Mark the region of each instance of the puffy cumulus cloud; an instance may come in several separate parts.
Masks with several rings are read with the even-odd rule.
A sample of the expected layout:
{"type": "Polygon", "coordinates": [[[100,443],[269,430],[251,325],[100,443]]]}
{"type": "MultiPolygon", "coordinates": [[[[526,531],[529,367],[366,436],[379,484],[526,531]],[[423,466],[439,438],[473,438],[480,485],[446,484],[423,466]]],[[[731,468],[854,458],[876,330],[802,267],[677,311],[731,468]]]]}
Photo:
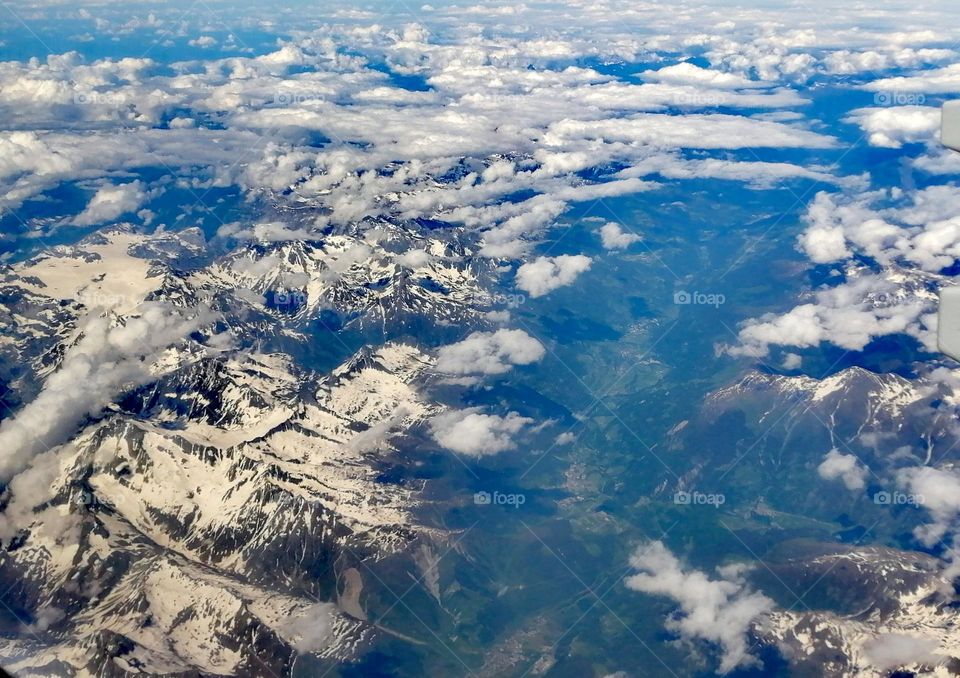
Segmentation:
{"type": "Polygon", "coordinates": [[[799,245],[812,261],[820,264],[836,262],[853,256],[852,246],[848,246],[848,234],[850,234],[851,245],[857,244],[869,254],[876,256],[883,252],[883,243],[891,240],[890,236],[899,236],[897,229],[881,220],[879,215],[870,209],[870,197],[844,201],[824,192],[820,192],[808,206],[805,218],[809,225],[799,239],[799,245]]]}
{"type": "Polygon", "coordinates": [[[68,142],[62,147],[33,132],[14,132],[0,135],[0,184],[4,190],[0,205],[11,210],[19,207],[22,203],[63,180],[70,178],[82,178],[87,175],[88,167],[100,165],[96,155],[86,161],[81,153],[73,153],[68,142]]]}
{"type": "MultiPolygon", "coordinates": [[[[72,120],[126,120],[140,127],[115,133],[11,133],[0,135],[0,205],[12,208],[65,180],[100,179],[120,171],[162,164],[184,172],[183,184],[192,188],[238,185],[250,196],[309,205],[323,215],[318,225],[363,229],[383,218],[435,220],[482,231],[484,257],[524,257],[538,236],[574,203],[658,188],[639,178],[654,173],[671,179],[728,178],[763,187],[796,178],[850,185],[821,166],[755,161],[749,148],[831,148],[837,142],[805,124],[802,112],[782,111],[806,103],[791,84],[814,72],[841,70],[843,62],[871,65],[882,52],[897,69],[940,59],[933,46],[951,34],[931,9],[916,15],[917,30],[903,31],[893,22],[871,17],[870,30],[850,31],[851,16],[812,19],[783,8],[763,13],[784,21],[757,21],[755,14],[731,22],[714,8],[691,14],[638,8],[619,0],[596,7],[577,5],[567,9],[586,30],[508,32],[482,11],[463,23],[464,8],[447,7],[425,12],[422,24],[395,25],[383,16],[367,25],[361,15],[335,17],[317,29],[298,26],[298,36],[266,54],[190,61],[159,66],[147,60],[105,60],[89,63],[74,54],[0,65],[0,88],[23,119],[56,120],[67,111],[72,120]],[[609,58],[650,64],[652,54],[680,61],[642,74],[639,82],[582,65],[609,58]],[[392,72],[418,75],[431,86],[426,93],[403,89],[372,63],[386,63],[392,72]],[[679,149],[724,150],[724,158],[682,158],[679,149]],[[691,53],[707,55],[705,65],[682,61],[691,53]],[[826,66],[824,60],[839,44],[845,51],[826,66]],[[781,116],[750,116],[749,111],[778,111],[781,116]],[[727,114],[707,113],[721,105],[727,114]],[[603,18],[618,15],[615,26],[603,18]]],[[[267,224],[238,228],[239,236],[272,241],[311,237],[311,229],[267,224]]],[[[831,233],[814,233],[807,239],[821,259],[842,257],[856,248],[831,233]]],[[[894,143],[922,132],[896,130],[895,113],[880,111],[862,119],[894,143]]],[[[556,18],[540,6],[519,6],[510,10],[528,26],[552,26],[556,18]]],[[[423,256],[412,254],[396,263],[414,267],[423,256]]],[[[205,28],[191,27],[184,40],[204,34],[205,28]]]]}
{"type": "Polygon", "coordinates": [[[203,48],[205,49],[214,47],[218,44],[217,40],[211,36],[207,35],[203,35],[195,39],[190,40],[188,45],[203,48]]]}
{"type": "Polygon", "coordinates": [[[848,490],[860,490],[865,488],[868,469],[860,464],[856,456],[851,454],[842,454],[835,448],[829,451],[817,470],[820,477],[829,480],[841,479],[848,490]]]}
{"type": "Polygon", "coordinates": [[[106,223],[117,219],[123,215],[135,212],[149,199],[143,183],[138,180],[121,184],[105,184],[98,189],[82,212],[73,219],[72,224],[79,226],[87,226],[106,223]]]}
{"type": "Polygon", "coordinates": [[[437,415],[429,421],[430,432],[436,442],[447,449],[459,454],[472,457],[484,457],[517,448],[514,437],[534,421],[513,411],[504,416],[485,414],[479,407],[460,410],[454,410],[437,415]]]}
{"type": "Polygon", "coordinates": [[[229,238],[246,239],[269,243],[299,240],[314,240],[320,238],[322,234],[310,230],[281,222],[269,222],[259,223],[247,226],[233,222],[221,226],[217,231],[217,237],[229,238]]]}
{"type": "Polygon", "coordinates": [[[642,239],[639,235],[627,232],[618,224],[614,222],[608,222],[599,229],[599,233],[603,247],[609,250],[623,249],[642,239]]]}
{"type": "Polygon", "coordinates": [[[275,53],[249,58],[236,57],[199,63],[171,64],[163,69],[148,59],[103,60],[87,64],[78,54],[52,55],[44,62],[36,60],[0,63],[0,108],[11,125],[50,130],[45,133],[10,132],[1,141],[0,179],[17,179],[16,185],[5,191],[2,202],[12,207],[61,180],[78,180],[134,167],[163,166],[174,168],[190,165],[192,181],[204,166],[222,174],[217,180],[222,185],[235,181],[246,165],[240,161],[264,139],[260,136],[236,145],[225,141],[245,136],[240,130],[185,129],[183,116],[168,129],[147,129],[161,122],[164,113],[175,109],[222,113],[247,105],[269,105],[319,96],[342,97],[344,89],[362,89],[385,80],[385,76],[344,58],[330,57],[336,52],[285,45],[275,53]],[[102,122],[118,120],[133,124],[93,133],[68,132],[82,121],[102,122]],[[350,79],[342,78],[341,67],[356,71],[350,79]],[[290,75],[289,70],[301,66],[306,72],[290,75]],[[322,62],[325,69],[311,69],[322,62]],[[168,147],[158,152],[156,146],[168,147]]]}
{"type": "Polygon", "coordinates": [[[0,449],[5,450],[0,462],[0,478],[6,481],[29,465],[34,456],[61,443],[86,416],[96,415],[124,389],[149,382],[153,377],[149,369],[163,351],[181,341],[209,319],[205,311],[196,311],[190,314],[163,304],[143,304],[137,314],[125,317],[115,326],[106,316],[89,320],[82,329],[82,338],[67,350],[57,370],[46,379],[38,396],[10,418],[0,423],[0,449]]]}
{"type": "Polygon", "coordinates": [[[0,179],[9,180],[26,173],[55,174],[72,171],[77,158],[58,152],[58,144],[46,144],[36,132],[10,132],[0,136],[0,148],[3,152],[0,156],[0,179]]]}
{"type": "Polygon", "coordinates": [[[800,247],[814,263],[823,264],[835,262],[851,258],[854,253],[847,245],[844,229],[838,226],[822,225],[807,229],[799,238],[800,247]]]}
{"type": "Polygon", "coordinates": [[[519,203],[504,204],[478,210],[460,209],[457,218],[468,224],[484,223],[491,220],[499,223],[483,232],[483,245],[480,251],[481,255],[494,258],[518,258],[526,253],[532,245],[528,238],[539,233],[558,216],[566,210],[568,201],[580,202],[652,190],[660,185],[633,178],[629,178],[597,184],[585,184],[561,188],[549,194],[537,196],[519,203]]]}
{"type": "Polygon", "coordinates": [[[589,269],[592,263],[591,258],[583,255],[561,255],[556,257],[546,257],[542,256],[521,265],[516,274],[516,283],[517,287],[527,292],[533,297],[541,297],[558,288],[572,284],[581,273],[589,269]]]}
{"type": "Polygon", "coordinates": [[[936,290],[946,280],[938,274],[960,260],[960,190],[953,186],[936,186],[906,193],[899,189],[868,192],[853,197],[820,192],[810,204],[805,217],[808,225],[797,241],[801,250],[816,264],[844,263],[846,281],[811,292],[811,299],[782,314],[770,314],[744,322],[739,332],[740,345],[725,349],[733,355],[767,357],[771,345],[807,348],[827,342],[849,350],[861,351],[872,340],[886,335],[904,334],[916,338],[926,350],[936,351],[936,290]],[[871,258],[880,271],[874,274],[856,260],[871,258]]]}
{"type": "Polygon", "coordinates": [[[150,85],[158,65],[149,59],[142,58],[102,59],[88,64],[77,51],[63,54],[50,54],[44,61],[34,58],[24,62],[8,61],[0,63],[0,108],[4,119],[16,123],[60,120],[65,123],[79,121],[101,122],[110,121],[150,124],[156,123],[164,111],[185,102],[183,95],[168,85],[156,87],[150,85]]]}
{"type": "MultiPolygon", "coordinates": [[[[942,548],[941,557],[945,564],[941,576],[947,582],[955,582],[960,575],[960,543],[957,538],[960,525],[960,475],[952,465],[942,468],[921,465],[898,469],[895,474],[895,480],[899,486],[912,495],[913,503],[927,512],[931,520],[914,528],[913,534],[927,548],[942,548]]],[[[957,407],[956,393],[959,382],[956,372],[943,368],[937,368],[926,373],[930,383],[945,386],[948,390],[944,400],[951,407],[957,407]]],[[[952,586],[946,585],[943,592],[948,595],[953,595],[952,586]]]]}
{"type": "Polygon", "coordinates": [[[491,60],[482,46],[474,63],[470,49],[457,48],[455,64],[431,60],[447,48],[416,40],[416,72],[426,72],[434,89],[429,98],[402,96],[365,97],[362,105],[345,106],[335,97],[292,102],[290,106],[250,107],[229,116],[230,124],[264,133],[270,130],[317,130],[335,141],[323,150],[276,149],[260,163],[250,163],[243,177],[252,185],[263,183],[278,191],[291,186],[298,196],[317,201],[328,209],[331,223],[348,223],[390,215],[405,219],[427,218],[485,228],[483,255],[494,257],[519,257],[530,247],[525,241],[567,209],[568,203],[646,190],[655,187],[634,177],[608,177],[601,173],[587,186],[577,172],[650,155],[648,147],[731,148],[790,146],[828,147],[833,141],[806,130],[743,116],[655,116],[630,118],[630,136],[618,135],[594,128],[607,120],[624,120],[623,113],[659,110],[669,106],[692,108],[716,105],[770,107],[802,104],[793,91],[749,92],[662,83],[632,84],[580,67],[530,69],[510,58],[491,60]],[[440,183],[436,178],[455,170],[466,156],[477,170],[440,183]],[[402,162],[388,172],[379,171],[399,158],[402,162]],[[504,153],[520,161],[503,161],[504,153]]]}
{"type": "MultiPolygon", "coordinates": [[[[562,97],[565,102],[570,102],[577,94],[585,104],[605,110],[640,111],[655,111],[667,108],[674,108],[686,111],[709,110],[721,107],[752,109],[776,109],[803,105],[809,102],[794,90],[783,88],[767,90],[735,90],[714,84],[698,83],[692,80],[687,83],[667,81],[637,85],[616,83],[573,89],[562,97]]],[[[753,87],[767,86],[766,83],[752,82],[753,87]]]]}
{"type": "Polygon", "coordinates": [[[871,145],[890,148],[900,148],[904,143],[931,142],[936,140],[940,127],[940,111],[938,107],[913,105],[879,108],[865,108],[852,111],[846,121],[859,125],[867,136],[871,145]]]}
{"type": "Polygon", "coordinates": [[[830,148],[836,145],[835,139],[810,131],[774,122],[724,114],[695,114],[680,116],[660,114],[641,114],[620,119],[590,120],[563,120],[550,125],[543,141],[549,145],[563,146],[575,139],[583,142],[597,140],[648,145],[657,148],[741,149],[770,147],[791,148],[830,148]]]}
{"type": "Polygon", "coordinates": [[[690,84],[718,88],[729,88],[736,89],[768,86],[768,83],[752,81],[742,75],[703,68],[688,62],[683,62],[656,70],[645,71],[639,75],[646,80],[679,84],[690,84]]]}
{"type": "Polygon", "coordinates": [[[23,631],[34,635],[48,631],[55,624],[64,618],[67,614],[62,610],[53,606],[42,608],[35,613],[33,622],[22,626],[23,631]]]}
{"type": "Polygon", "coordinates": [[[813,31],[790,31],[783,35],[771,36],[749,42],[732,41],[718,45],[707,54],[713,64],[735,72],[740,72],[770,83],[779,81],[804,82],[818,71],[817,58],[806,52],[796,50],[809,47],[815,40],[813,31]]]}
{"type": "Polygon", "coordinates": [[[887,50],[868,49],[862,51],[840,50],[829,53],[823,57],[824,71],[830,74],[846,75],[872,71],[880,71],[896,68],[909,68],[946,61],[956,58],[957,54],[954,50],[938,48],[923,48],[917,49],[891,44],[887,50]]]}
{"type": "Polygon", "coordinates": [[[885,671],[916,665],[938,665],[945,661],[946,657],[938,653],[939,643],[935,638],[897,633],[883,633],[867,641],[863,646],[864,654],[871,665],[885,671]]]}
{"type": "Polygon", "coordinates": [[[307,653],[318,652],[328,646],[332,639],[333,623],[337,614],[337,607],[331,603],[318,603],[300,608],[283,617],[279,623],[273,625],[272,629],[292,645],[298,652],[307,653]]]}
{"type": "Polygon", "coordinates": [[[868,83],[864,88],[878,92],[903,93],[913,93],[926,95],[937,94],[947,94],[960,92],[960,64],[954,63],[939,69],[926,70],[912,75],[881,78],[868,83]]]}
{"type": "Polygon", "coordinates": [[[914,531],[917,538],[927,546],[934,546],[949,532],[955,531],[957,518],[960,513],[960,476],[955,471],[925,466],[901,469],[897,474],[897,482],[910,492],[923,498],[918,503],[934,518],[932,523],[920,526],[914,531]]]}
{"type": "Polygon", "coordinates": [[[465,94],[475,93],[484,90],[504,93],[527,94],[534,90],[544,90],[555,88],[559,91],[564,89],[615,81],[614,77],[602,74],[592,69],[572,66],[559,70],[525,68],[516,66],[485,64],[449,64],[427,79],[430,85],[445,90],[465,94]]]}
{"type": "Polygon", "coordinates": [[[742,578],[743,568],[735,566],[720,569],[720,579],[710,579],[704,572],[685,568],[674,554],[659,540],[640,546],[630,558],[630,565],[639,572],[624,579],[626,586],[632,590],[670,598],[679,605],[678,613],[667,620],[666,626],[686,640],[703,640],[719,645],[722,651],[719,672],[725,674],[739,667],[759,666],[759,661],[749,653],[749,634],[754,623],[774,609],[774,602],[761,593],[751,591],[742,578]]]}
{"type": "Polygon", "coordinates": [[[904,334],[914,337],[928,350],[935,351],[935,296],[899,287],[896,282],[874,275],[864,275],[845,283],[816,291],[811,302],[801,304],[782,314],[772,313],[744,322],[738,333],[739,345],[723,347],[728,354],[760,358],[769,355],[771,345],[805,348],[816,347],[825,342],[853,351],[861,351],[874,339],[887,335],[904,334]]]}
{"type": "Polygon", "coordinates": [[[960,154],[936,145],[928,149],[927,153],[918,157],[913,160],[913,167],[922,172],[933,175],[960,174],[960,154]]]}
{"type": "Polygon", "coordinates": [[[932,5],[916,30],[904,31],[895,23],[899,13],[892,12],[881,23],[872,23],[855,10],[848,12],[820,12],[818,5],[806,5],[813,10],[808,16],[801,16],[800,7],[763,8],[764,25],[756,25],[740,16],[731,26],[720,33],[721,19],[695,41],[708,47],[706,55],[715,69],[747,74],[769,82],[802,82],[817,74],[846,74],[917,66],[952,59],[951,51],[940,47],[953,42],[945,37],[956,32],[943,28],[945,4],[932,5]],[[788,16],[786,23],[775,27],[770,21],[788,16]]]}
{"type": "Polygon", "coordinates": [[[66,181],[103,179],[111,174],[158,166],[166,167],[171,174],[182,173],[188,186],[228,186],[235,181],[233,164],[258,141],[252,133],[224,130],[181,129],[169,130],[135,128],[111,132],[102,131],[79,134],[63,131],[37,132],[0,132],[0,208],[16,209],[23,203],[66,181]]]}
{"type": "Polygon", "coordinates": [[[364,243],[348,243],[345,244],[343,249],[326,261],[327,268],[322,275],[322,279],[328,282],[332,282],[338,280],[353,267],[370,259],[374,252],[373,248],[364,243]]]}
{"type": "Polygon", "coordinates": [[[787,353],[784,357],[782,364],[783,369],[792,371],[793,370],[797,370],[801,368],[803,363],[802,356],[794,353],[787,353]]]}
{"type": "Polygon", "coordinates": [[[230,264],[230,268],[233,272],[238,274],[243,277],[256,279],[265,277],[276,270],[281,263],[281,257],[274,255],[268,255],[257,259],[250,257],[244,257],[236,259],[230,264]]]}
{"type": "Polygon", "coordinates": [[[429,264],[435,257],[425,250],[413,248],[395,256],[394,261],[399,265],[408,268],[415,269],[429,264]]]}
{"type": "Polygon", "coordinates": [[[852,198],[820,192],[809,205],[805,218],[809,225],[799,239],[799,246],[813,262],[823,264],[847,260],[858,254],[867,256],[884,266],[900,265],[935,273],[954,264],[960,256],[960,190],[952,186],[934,186],[904,195],[897,189],[891,192],[878,191],[865,193],[852,198]],[[877,208],[876,203],[890,200],[895,196],[901,197],[893,207],[877,208]]]}
{"type": "Polygon", "coordinates": [[[241,184],[248,187],[266,189],[279,192],[296,185],[308,178],[311,172],[310,164],[316,159],[317,155],[306,150],[295,149],[288,145],[273,143],[267,143],[259,158],[251,159],[238,179],[241,184]]]}
{"type": "Polygon", "coordinates": [[[617,173],[617,177],[643,177],[656,174],[666,178],[685,179],[718,179],[744,182],[755,188],[766,188],[773,187],[787,180],[802,179],[854,188],[863,188],[868,182],[865,176],[837,177],[824,168],[801,166],[789,163],[732,160],[718,158],[696,159],[685,159],[676,154],[658,153],[634,162],[631,166],[617,173]]]}
{"type": "Polygon", "coordinates": [[[441,372],[460,375],[481,374],[501,374],[507,372],[515,365],[527,365],[541,360],[545,353],[545,347],[539,341],[522,330],[501,329],[494,332],[474,332],[462,341],[439,348],[437,356],[436,369],[441,372]]]}

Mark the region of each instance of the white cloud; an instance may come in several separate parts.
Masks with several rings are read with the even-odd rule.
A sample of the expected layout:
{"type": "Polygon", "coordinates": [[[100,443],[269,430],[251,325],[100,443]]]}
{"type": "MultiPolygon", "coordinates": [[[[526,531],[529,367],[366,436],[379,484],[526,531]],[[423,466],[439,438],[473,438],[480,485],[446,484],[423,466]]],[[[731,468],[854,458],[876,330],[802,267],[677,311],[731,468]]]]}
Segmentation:
{"type": "Polygon", "coordinates": [[[347,443],[348,448],[357,452],[364,453],[378,451],[385,445],[393,433],[399,429],[410,413],[408,409],[401,405],[394,410],[389,417],[379,422],[371,423],[370,427],[349,439],[347,443]]]}
{"type": "Polygon", "coordinates": [[[765,357],[771,345],[813,347],[824,341],[858,352],[876,337],[903,334],[916,338],[926,350],[936,351],[936,290],[947,280],[939,273],[960,260],[960,189],[950,184],[906,192],[898,188],[852,195],[819,193],[807,208],[808,227],[797,240],[800,248],[815,264],[843,263],[843,275],[830,285],[809,293],[806,301],[786,312],[748,320],[739,330],[741,345],[728,350],[731,354],[765,357]],[[877,266],[864,265],[862,258],[870,258],[877,266]]]}
{"type": "Polygon", "coordinates": [[[771,345],[791,346],[799,348],[817,347],[821,342],[827,342],[848,350],[861,351],[873,340],[886,335],[906,334],[914,337],[930,350],[935,350],[935,307],[929,295],[915,296],[899,288],[897,284],[879,276],[865,275],[851,281],[815,292],[811,302],[798,305],[786,313],[765,315],[745,322],[738,333],[741,345],[725,348],[730,354],[754,357],[767,357],[771,345]]]}
{"type": "Polygon", "coordinates": [[[871,145],[892,148],[900,148],[904,143],[933,142],[938,138],[940,126],[940,111],[938,107],[914,105],[880,108],[865,108],[852,111],[847,119],[848,122],[858,124],[867,135],[871,145]]]}
{"type": "Polygon", "coordinates": [[[939,642],[934,638],[896,633],[883,633],[865,643],[863,647],[864,653],[871,665],[885,671],[913,665],[938,665],[947,658],[937,653],[939,642]]]}
{"type": "Polygon", "coordinates": [[[870,71],[879,71],[895,68],[905,68],[951,60],[958,56],[954,50],[922,48],[916,49],[891,44],[886,50],[867,50],[861,51],[841,50],[829,53],[823,59],[825,71],[831,74],[852,74],[870,71]]]}
{"type": "Polygon", "coordinates": [[[589,257],[582,255],[562,255],[555,257],[541,257],[520,266],[516,274],[516,286],[527,292],[533,297],[540,297],[560,287],[572,284],[579,275],[590,268],[592,262],[589,257]]]}
{"type": "Polygon", "coordinates": [[[546,350],[538,340],[521,330],[500,329],[494,332],[474,332],[465,339],[457,343],[441,347],[438,352],[436,368],[440,372],[463,375],[474,374],[501,374],[507,372],[515,365],[526,365],[541,360],[546,350]]]}
{"type": "Polygon", "coordinates": [[[204,49],[213,47],[218,44],[217,40],[211,36],[205,35],[189,41],[188,45],[204,48],[204,49]]]}
{"type": "Polygon", "coordinates": [[[892,198],[888,192],[869,192],[850,198],[820,192],[808,207],[806,218],[809,226],[799,239],[800,248],[816,263],[832,263],[852,258],[856,252],[868,256],[884,266],[898,265],[918,268],[933,273],[950,266],[960,257],[960,191],[955,186],[933,186],[910,193],[891,208],[877,210],[873,204],[892,198]]]}
{"type": "Polygon", "coordinates": [[[954,151],[944,148],[934,146],[929,149],[927,154],[921,155],[913,160],[913,166],[917,169],[923,172],[934,175],[947,175],[960,174],[960,154],[954,151]]]}
{"type": "Polygon", "coordinates": [[[897,474],[897,482],[910,492],[922,498],[921,506],[929,512],[934,522],[917,528],[914,533],[926,546],[932,546],[942,539],[947,532],[954,528],[956,519],[960,513],[960,475],[950,470],[939,469],[926,466],[902,469],[897,474]]]}
{"type": "Polygon", "coordinates": [[[716,179],[745,182],[755,188],[771,188],[791,179],[805,179],[827,184],[861,187],[867,182],[864,176],[838,177],[823,168],[801,166],[789,163],[777,162],[743,161],[716,158],[696,159],[684,159],[677,154],[657,153],[646,158],[638,159],[629,167],[617,173],[617,177],[641,177],[657,174],[667,178],[684,179],[716,179]]]}
{"type": "Polygon", "coordinates": [[[829,451],[817,469],[820,477],[829,480],[841,479],[848,490],[854,491],[864,489],[868,472],[867,468],[860,464],[856,456],[851,454],[843,454],[834,448],[829,451]]]}
{"type": "Polygon", "coordinates": [[[803,361],[800,355],[793,353],[787,353],[784,357],[782,365],[783,369],[788,370],[797,370],[801,368],[803,361]]]}
{"type": "Polygon", "coordinates": [[[834,139],[810,131],[773,122],[722,114],[695,114],[680,116],[657,114],[641,114],[625,118],[595,121],[565,120],[551,124],[544,139],[546,144],[562,146],[602,139],[608,143],[617,142],[643,144],[656,148],[732,149],[772,147],[807,148],[831,148],[837,144],[834,139]]]}
{"type": "Polygon", "coordinates": [[[534,421],[530,418],[524,417],[515,412],[510,412],[504,417],[482,413],[479,407],[442,413],[432,418],[429,423],[432,436],[442,446],[454,452],[473,457],[484,457],[517,448],[513,437],[534,421]]]}
{"type": "Polygon", "coordinates": [[[0,63],[0,89],[3,93],[0,109],[4,119],[20,122],[41,121],[59,121],[72,124],[76,121],[144,123],[155,123],[167,108],[183,103],[183,95],[170,86],[153,87],[146,83],[152,79],[150,73],[156,63],[146,58],[101,59],[88,64],[77,51],[61,54],[50,54],[43,60],[34,58],[24,62],[8,61],[0,63]]]}
{"type": "Polygon", "coordinates": [[[332,638],[333,623],[337,613],[337,607],[331,603],[317,603],[296,610],[273,626],[273,629],[299,652],[304,653],[318,652],[328,646],[332,638]]]}
{"type": "Polygon", "coordinates": [[[608,222],[601,227],[599,231],[603,247],[608,250],[623,249],[642,239],[641,236],[631,233],[625,232],[620,225],[614,222],[608,222]]]}
{"type": "Polygon", "coordinates": [[[221,171],[226,175],[209,181],[229,186],[230,180],[227,170],[257,141],[253,134],[226,130],[215,131],[191,129],[169,130],[137,128],[120,132],[96,131],[82,134],[66,131],[36,132],[0,132],[0,207],[15,209],[26,201],[63,182],[102,178],[114,173],[159,165],[189,174],[191,182],[198,182],[198,176],[204,176],[203,168],[209,168],[211,175],[221,171]]]}
{"type": "Polygon", "coordinates": [[[138,180],[122,184],[107,184],[99,188],[83,211],[73,219],[73,224],[80,226],[87,226],[106,223],[113,221],[124,215],[136,212],[148,200],[148,194],[142,183],[138,180]]]}
{"type": "Polygon", "coordinates": [[[812,261],[819,264],[832,263],[853,257],[853,252],[847,245],[844,231],[841,227],[820,225],[809,228],[799,237],[799,245],[812,261]]]}
{"type": "Polygon", "coordinates": [[[395,259],[396,263],[407,268],[415,269],[427,265],[434,258],[431,254],[424,250],[420,249],[411,249],[396,256],[395,259]]]}
{"type": "Polygon", "coordinates": [[[722,651],[719,673],[727,673],[739,667],[758,666],[758,660],[749,654],[748,635],[754,623],[775,608],[773,601],[760,593],[751,591],[741,577],[742,569],[726,568],[720,572],[721,579],[711,579],[701,571],[685,569],[677,558],[659,540],[638,547],[630,559],[630,565],[639,572],[626,578],[625,583],[628,588],[649,594],[669,597],[679,605],[678,614],[668,619],[665,626],[688,640],[700,639],[719,645],[722,651]]]}
{"type": "Polygon", "coordinates": [[[180,310],[160,304],[144,304],[136,315],[125,318],[120,326],[112,326],[107,318],[94,318],[84,326],[82,339],[67,351],[58,369],[47,378],[38,396],[10,418],[0,423],[0,449],[5,450],[0,462],[0,478],[7,480],[27,466],[35,455],[61,443],[86,416],[95,415],[124,389],[149,382],[153,377],[148,369],[164,350],[180,341],[199,327],[205,316],[201,311],[188,316],[180,310]]]}
{"type": "Polygon", "coordinates": [[[262,278],[275,271],[282,262],[280,257],[275,255],[269,255],[256,259],[246,256],[234,259],[229,268],[234,272],[242,276],[256,279],[262,278]]]}
{"type": "Polygon", "coordinates": [[[241,239],[249,239],[264,242],[283,242],[295,240],[312,240],[319,239],[320,234],[304,228],[300,228],[280,222],[265,222],[247,226],[237,223],[225,224],[218,229],[217,233],[218,237],[231,237],[241,239]]]}
{"type": "Polygon", "coordinates": [[[954,63],[939,69],[928,70],[912,75],[877,79],[864,86],[872,91],[885,92],[931,94],[947,94],[960,92],[960,64],[954,63]]]}
{"type": "Polygon", "coordinates": [[[688,62],[684,62],[652,71],[646,71],[640,74],[645,80],[683,84],[702,85],[717,88],[730,88],[735,89],[762,86],[767,86],[767,83],[752,81],[741,75],[702,68],[688,62]]]}

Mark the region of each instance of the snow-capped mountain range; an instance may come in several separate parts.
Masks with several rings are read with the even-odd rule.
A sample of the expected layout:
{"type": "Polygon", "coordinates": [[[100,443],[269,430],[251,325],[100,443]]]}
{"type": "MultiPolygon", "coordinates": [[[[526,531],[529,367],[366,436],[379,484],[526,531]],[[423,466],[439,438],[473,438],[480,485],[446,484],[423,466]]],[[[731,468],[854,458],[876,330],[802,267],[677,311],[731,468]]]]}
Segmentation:
{"type": "Polygon", "coordinates": [[[244,675],[287,671],[296,651],[316,651],[320,656],[347,657],[374,631],[357,599],[340,584],[347,571],[356,591],[357,563],[402,550],[431,534],[412,517],[421,487],[380,477],[396,450],[390,438],[401,433],[416,435],[417,425],[443,409],[424,392],[434,358],[416,346],[395,342],[364,348],[327,374],[303,371],[290,356],[256,347],[245,330],[300,336],[303,326],[324,310],[336,309],[358,325],[403,322],[410,319],[445,322],[480,316],[490,306],[465,255],[436,240],[424,242],[423,256],[399,265],[385,249],[337,235],[324,242],[283,242],[247,246],[205,263],[198,231],[148,237],[120,227],[7,268],[3,281],[4,361],[9,402],[28,401],[50,389],[44,382],[85,346],[89,314],[99,313],[120,330],[156,303],[182,308],[207,307],[194,331],[141,357],[150,377],[118,384],[102,410],[91,409],[45,451],[9,485],[4,495],[2,574],[15,583],[5,599],[33,624],[2,650],[17,675],[119,675],[126,671],[244,675]],[[289,307],[269,301],[273,293],[298,300],[289,307]],[[344,262],[342,253],[361,247],[364,255],[344,262]]]}

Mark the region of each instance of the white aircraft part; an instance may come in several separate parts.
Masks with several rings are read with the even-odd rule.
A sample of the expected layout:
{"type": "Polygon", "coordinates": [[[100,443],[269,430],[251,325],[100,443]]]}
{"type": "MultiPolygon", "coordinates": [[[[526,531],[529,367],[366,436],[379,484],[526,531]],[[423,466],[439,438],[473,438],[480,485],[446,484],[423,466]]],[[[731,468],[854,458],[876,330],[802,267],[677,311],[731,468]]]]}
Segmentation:
{"type": "MultiPolygon", "coordinates": [[[[938,346],[940,351],[956,360],[960,360],[960,287],[948,287],[941,290],[940,297],[938,327],[938,346]]],[[[941,140],[945,146],[954,150],[960,151],[960,100],[946,102],[942,107],[941,140]]]]}
{"type": "Polygon", "coordinates": [[[941,289],[940,296],[938,327],[938,346],[940,351],[956,360],[960,360],[960,286],[952,286],[941,289]]]}
{"type": "Polygon", "coordinates": [[[960,100],[946,102],[942,107],[941,140],[944,145],[949,148],[960,151],[960,100]]]}

